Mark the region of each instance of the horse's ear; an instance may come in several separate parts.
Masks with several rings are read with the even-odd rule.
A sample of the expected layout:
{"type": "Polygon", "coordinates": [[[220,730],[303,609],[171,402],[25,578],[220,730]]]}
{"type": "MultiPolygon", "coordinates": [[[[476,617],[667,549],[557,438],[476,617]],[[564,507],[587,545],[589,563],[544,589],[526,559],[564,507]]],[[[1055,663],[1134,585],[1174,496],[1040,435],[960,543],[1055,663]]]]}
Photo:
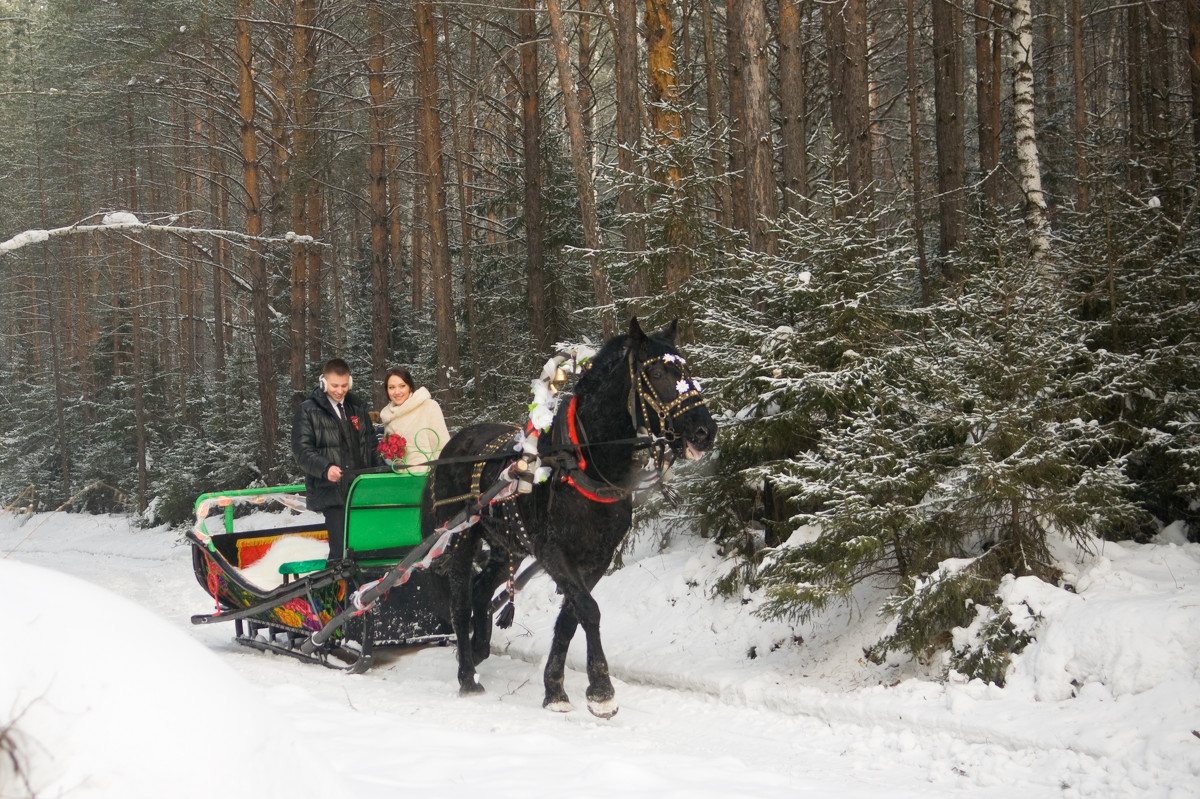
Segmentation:
{"type": "Polygon", "coordinates": [[[627,343],[630,349],[634,349],[647,340],[648,338],[639,323],[635,315],[631,319],[629,331],[627,339],[627,343]]]}
{"type": "Polygon", "coordinates": [[[678,325],[678,319],[673,319],[671,323],[664,328],[660,334],[671,346],[675,346],[676,342],[677,329],[678,325]]]}

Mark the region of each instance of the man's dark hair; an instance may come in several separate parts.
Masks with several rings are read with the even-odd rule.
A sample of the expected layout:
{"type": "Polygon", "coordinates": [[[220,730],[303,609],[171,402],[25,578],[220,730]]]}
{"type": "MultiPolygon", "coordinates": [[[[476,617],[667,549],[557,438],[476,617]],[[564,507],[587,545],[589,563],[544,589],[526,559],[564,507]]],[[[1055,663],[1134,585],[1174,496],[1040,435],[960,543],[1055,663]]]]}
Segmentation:
{"type": "Polygon", "coordinates": [[[334,358],[327,361],[324,365],[322,371],[322,375],[335,375],[342,376],[349,375],[351,371],[347,362],[340,358],[334,358]]]}

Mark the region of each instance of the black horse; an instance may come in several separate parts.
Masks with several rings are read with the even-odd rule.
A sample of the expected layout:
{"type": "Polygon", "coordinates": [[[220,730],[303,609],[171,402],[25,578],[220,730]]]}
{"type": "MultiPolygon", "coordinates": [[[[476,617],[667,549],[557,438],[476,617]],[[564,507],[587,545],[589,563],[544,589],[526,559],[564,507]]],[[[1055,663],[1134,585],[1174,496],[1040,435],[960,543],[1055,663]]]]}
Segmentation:
{"type": "MultiPolygon", "coordinates": [[[[600,611],[591,591],[611,564],[614,553],[632,525],[632,492],[678,454],[696,460],[713,444],[716,427],[675,345],[675,324],[648,337],[634,318],[628,334],[612,338],[592,359],[590,369],[579,379],[573,398],[563,397],[551,429],[539,437],[538,451],[542,463],[554,469],[549,479],[534,485],[529,493],[516,493],[486,509],[478,523],[458,533],[436,567],[450,579],[452,624],[457,637],[460,695],[483,692],[474,667],[489,655],[492,623],[491,600],[496,588],[512,575],[524,557],[531,555],[554,580],[564,597],[544,675],[546,709],[561,711],[573,710],[563,686],[567,650],[578,626],[583,625],[587,640],[588,706],[591,713],[606,719],[618,711],[600,636],[600,611]],[[489,544],[486,565],[475,575],[484,539],[489,544]],[[646,441],[656,441],[659,450],[646,446],[646,441]]],[[[440,458],[487,457],[478,463],[447,463],[435,468],[422,509],[426,537],[494,484],[503,469],[518,457],[513,444],[520,439],[520,428],[497,423],[468,426],[450,439],[440,458]]]]}

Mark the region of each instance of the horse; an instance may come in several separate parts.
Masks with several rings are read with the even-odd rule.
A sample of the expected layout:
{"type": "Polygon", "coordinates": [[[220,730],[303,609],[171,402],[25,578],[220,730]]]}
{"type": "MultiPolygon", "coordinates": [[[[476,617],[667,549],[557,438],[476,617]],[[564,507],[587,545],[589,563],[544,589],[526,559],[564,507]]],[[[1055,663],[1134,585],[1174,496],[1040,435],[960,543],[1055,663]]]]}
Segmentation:
{"type": "MultiPolygon", "coordinates": [[[[481,510],[479,521],[456,535],[434,567],[449,579],[452,625],[457,641],[459,695],[482,694],[475,667],[490,654],[493,594],[506,578],[513,593],[513,574],[528,555],[552,578],[563,597],[544,674],[544,708],[563,713],[574,709],[563,685],[568,647],[579,625],[586,635],[587,707],[596,717],[609,718],[619,710],[600,638],[600,608],[591,594],[632,525],[633,493],[650,482],[678,456],[697,461],[713,444],[717,427],[675,345],[676,323],[647,336],[634,316],[627,334],[613,337],[595,354],[569,400],[563,394],[549,431],[538,438],[538,458],[552,470],[550,477],[481,510]],[[485,540],[489,552],[481,571],[476,572],[485,540]]],[[[423,501],[423,535],[429,536],[501,478],[502,471],[517,460],[525,431],[513,425],[485,423],[466,427],[450,439],[439,457],[447,463],[435,467],[423,501]]]]}

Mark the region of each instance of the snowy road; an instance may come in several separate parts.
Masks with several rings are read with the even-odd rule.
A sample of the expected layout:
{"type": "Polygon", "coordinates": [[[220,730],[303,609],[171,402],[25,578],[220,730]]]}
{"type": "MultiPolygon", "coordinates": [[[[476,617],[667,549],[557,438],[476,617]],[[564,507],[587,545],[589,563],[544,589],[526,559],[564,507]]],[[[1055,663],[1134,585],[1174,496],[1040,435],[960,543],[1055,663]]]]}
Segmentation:
{"type": "MultiPolygon", "coordinates": [[[[566,688],[582,709],[557,715],[540,708],[542,639],[555,601],[551,593],[524,599],[512,636],[498,635],[496,646],[515,656],[495,655],[479,667],[486,695],[458,698],[452,648],[383,653],[367,675],[352,676],[236,646],[229,626],[192,627],[187,618],[209,606],[190,572],[189,553],[174,534],[129,529],[120,519],[104,519],[98,524],[60,515],[34,530],[0,515],[0,554],[12,551],[9,559],[76,575],[138,604],[216,656],[251,685],[266,709],[268,733],[295,759],[289,764],[240,763],[239,739],[264,733],[233,729],[205,755],[209,775],[239,769],[277,769],[289,796],[527,797],[550,793],[567,797],[924,797],[1045,797],[1200,796],[1195,777],[1200,757],[1183,747],[1183,762],[1162,762],[1158,754],[1145,755],[1141,715],[1122,725],[1119,700],[1100,701],[1086,714],[1049,725],[1020,713],[1027,706],[1003,702],[999,690],[978,684],[951,690],[912,680],[897,688],[867,687],[845,692],[793,674],[711,668],[709,648],[678,641],[662,648],[678,661],[678,669],[665,675],[661,659],[648,661],[647,646],[614,618],[605,640],[622,710],[612,721],[597,721],[581,707],[586,678],[579,670],[568,671],[566,688]]],[[[190,649],[164,637],[163,646],[188,658],[190,649]]],[[[152,625],[130,624],[127,633],[156,635],[152,625]]],[[[578,663],[582,640],[572,648],[572,663],[578,663]]],[[[204,690],[181,683],[179,691],[204,690]]],[[[662,582],[666,572],[646,578],[662,582]]]]}

